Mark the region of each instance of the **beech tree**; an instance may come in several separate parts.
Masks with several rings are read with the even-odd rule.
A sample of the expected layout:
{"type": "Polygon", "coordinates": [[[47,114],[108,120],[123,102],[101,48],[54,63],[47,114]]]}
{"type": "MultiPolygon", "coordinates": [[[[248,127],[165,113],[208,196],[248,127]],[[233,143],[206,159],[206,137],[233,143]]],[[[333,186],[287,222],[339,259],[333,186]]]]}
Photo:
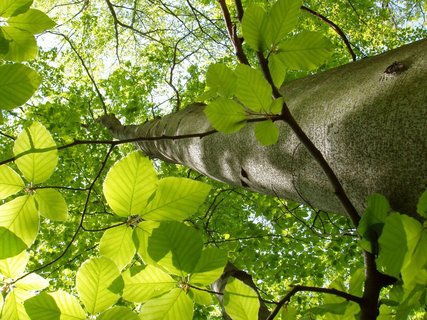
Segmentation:
{"type": "Polygon", "coordinates": [[[68,2],[56,1],[0,1],[0,105],[1,109],[0,220],[1,319],[423,319],[427,311],[427,196],[426,55],[425,4],[419,1],[303,2],[295,0],[259,1],[86,1],[68,2]]]}

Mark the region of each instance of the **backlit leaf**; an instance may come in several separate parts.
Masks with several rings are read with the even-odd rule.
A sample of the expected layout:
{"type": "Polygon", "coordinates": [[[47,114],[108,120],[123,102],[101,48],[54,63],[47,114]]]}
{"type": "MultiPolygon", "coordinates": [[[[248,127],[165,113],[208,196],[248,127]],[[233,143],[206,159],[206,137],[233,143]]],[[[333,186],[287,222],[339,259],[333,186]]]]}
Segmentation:
{"type": "Polygon", "coordinates": [[[67,219],[68,213],[67,205],[63,196],[57,190],[48,188],[46,189],[37,189],[35,193],[35,198],[37,202],[38,208],[39,213],[43,216],[53,221],[64,221],[67,219]]]}
{"type": "Polygon", "coordinates": [[[41,11],[34,9],[30,9],[24,13],[14,17],[8,18],[8,24],[13,27],[23,30],[25,30],[33,34],[40,33],[55,26],[55,24],[46,14],[41,11]]]}
{"type": "Polygon", "coordinates": [[[230,133],[235,132],[239,130],[245,125],[246,121],[246,115],[244,110],[242,106],[234,101],[229,99],[223,98],[219,98],[208,104],[204,110],[204,112],[209,121],[216,130],[226,133],[230,133]]]}
{"type": "Polygon", "coordinates": [[[191,288],[189,292],[190,297],[192,298],[195,303],[206,306],[211,305],[214,303],[213,300],[213,296],[212,294],[205,291],[201,290],[199,290],[195,288],[191,288]]]}
{"type": "Polygon", "coordinates": [[[424,191],[419,200],[417,206],[417,213],[424,217],[425,218],[427,218],[427,190],[425,191],[424,191]]]}
{"type": "Polygon", "coordinates": [[[30,127],[24,129],[16,139],[13,150],[15,157],[25,152],[30,153],[20,157],[15,162],[26,179],[33,183],[40,183],[45,181],[51,177],[56,167],[58,159],[58,155],[55,142],[47,129],[40,122],[33,122],[30,127]],[[34,149],[41,150],[36,152],[34,149]]]}
{"type": "Polygon", "coordinates": [[[37,274],[33,273],[19,280],[15,283],[16,287],[25,290],[30,291],[34,291],[41,290],[49,286],[49,281],[37,274]]]}
{"type": "Polygon", "coordinates": [[[260,122],[256,123],[255,127],[254,129],[256,138],[262,145],[267,146],[273,144],[274,144],[278,141],[279,135],[279,128],[270,120],[260,122]]]}
{"type": "Polygon", "coordinates": [[[41,77],[32,69],[24,65],[16,63],[17,64],[0,65],[0,109],[10,109],[22,105],[29,100],[41,83],[41,77]]]}
{"type": "Polygon", "coordinates": [[[243,17],[242,24],[242,30],[245,41],[251,48],[257,51],[264,51],[266,48],[265,40],[266,42],[266,35],[270,33],[269,27],[267,15],[264,9],[256,5],[253,5],[246,8],[245,13],[243,17]]]}
{"type": "Polygon", "coordinates": [[[23,304],[22,301],[18,295],[17,296],[16,290],[13,290],[6,296],[3,308],[2,317],[1,319],[22,320],[30,320],[30,319],[26,312],[23,304]]]}
{"type": "Polygon", "coordinates": [[[43,292],[32,298],[24,302],[25,309],[30,316],[32,320],[86,320],[86,315],[79,302],[75,297],[63,291],[57,291],[49,293],[43,292]]]}
{"type": "Polygon", "coordinates": [[[4,0],[0,1],[0,16],[3,17],[9,17],[17,15],[26,11],[27,11],[33,2],[33,0],[4,0]]]}
{"type": "Polygon", "coordinates": [[[260,71],[252,68],[246,65],[240,64],[236,69],[236,73],[238,80],[236,95],[237,97],[245,106],[253,111],[267,113],[270,105],[272,101],[272,91],[271,87],[265,79],[260,71]]]}
{"type": "Polygon", "coordinates": [[[288,33],[294,29],[297,23],[300,12],[300,8],[302,4],[300,0],[278,0],[271,8],[269,12],[268,22],[270,25],[270,33],[266,35],[269,39],[270,44],[275,45],[285,37],[288,33]]]}
{"type": "Polygon", "coordinates": [[[177,283],[170,275],[155,267],[149,265],[134,275],[132,270],[126,270],[122,275],[124,283],[123,298],[129,301],[136,302],[144,302],[148,300],[161,295],[169,291],[175,287],[177,283]]]}
{"type": "Polygon", "coordinates": [[[224,305],[226,312],[230,315],[233,320],[258,320],[258,312],[260,305],[256,292],[248,286],[239,280],[231,277],[226,286],[224,297],[224,305]]]}
{"type": "Polygon", "coordinates": [[[196,230],[182,223],[171,221],[166,222],[161,222],[158,228],[154,229],[148,238],[147,245],[147,252],[151,259],[152,259],[172,274],[181,275],[185,275],[192,272],[200,259],[203,243],[201,236],[196,230]]]}
{"type": "Polygon", "coordinates": [[[16,193],[22,190],[25,186],[25,185],[19,174],[14,171],[13,169],[3,164],[0,168],[0,200],[7,198],[7,197],[16,193]]]}
{"type": "Polygon", "coordinates": [[[19,254],[15,256],[8,258],[0,260],[0,274],[4,275],[6,277],[11,279],[13,278],[17,278],[24,273],[27,264],[29,259],[29,254],[25,251],[24,251],[19,254]]]}
{"type": "Polygon", "coordinates": [[[100,241],[99,246],[100,254],[112,260],[117,266],[120,270],[124,268],[132,259],[135,254],[136,250],[135,246],[132,239],[133,229],[126,225],[121,225],[109,229],[105,231],[100,241]]]}
{"type": "Polygon", "coordinates": [[[212,247],[206,248],[202,251],[202,254],[190,278],[190,283],[194,284],[208,285],[211,284],[218,279],[221,275],[228,260],[227,253],[217,248],[212,247]]]}
{"type": "Polygon", "coordinates": [[[173,177],[168,177],[160,180],[154,197],[149,203],[142,216],[145,220],[154,220],[158,221],[167,220],[176,220],[181,221],[187,218],[196,212],[199,207],[204,201],[208,194],[211,188],[211,186],[201,182],[189,179],[173,177]]]}
{"type": "Polygon", "coordinates": [[[108,289],[115,279],[119,277],[120,273],[116,265],[109,259],[102,257],[87,260],[84,262],[77,272],[76,279],[76,288],[83,303],[87,311],[92,314],[105,310],[116,302],[119,298],[119,296],[108,289]]]}
{"type": "Polygon", "coordinates": [[[312,70],[318,67],[326,61],[332,54],[333,47],[330,41],[319,33],[307,31],[303,31],[297,35],[287,40],[281,42],[278,46],[277,56],[285,67],[291,70],[312,70]]]}
{"type": "Polygon", "coordinates": [[[4,227],[0,231],[0,258],[5,258],[16,255],[23,250],[22,246],[25,244],[28,248],[36,238],[39,226],[39,219],[33,196],[21,196],[0,206],[0,227],[4,227]],[[11,237],[10,232],[11,232],[17,237],[11,237]]]}
{"type": "Polygon", "coordinates": [[[128,308],[120,306],[116,306],[110,309],[109,309],[101,314],[97,319],[98,320],[119,320],[117,319],[124,320],[139,320],[139,318],[137,314],[133,312],[128,308]]]}
{"type": "Polygon", "coordinates": [[[28,60],[32,60],[36,58],[38,51],[37,43],[33,34],[27,31],[12,27],[8,26],[2,27],[4,38],[9,41],[9,50],[5,54],[0,56],[0,58],[13,61],[19,62],[28,60]]]}
{"type": "Polygon", "coordinates": [[[210,89],[216,92],[220,95],[227,98],[233,96],[236,86],[236,77],[233,71],[224,64],[220,63],[210,65],[206,74],[206,82],[210,89]]]}
{"type": "Polygon", "coordinates": [[[191,320],[193,317],[193,302],[186,294],[183,290],[178,288],[174,289],[162,296],[151,300],[147,302],[142,306],[140,314],[141,318],[145,320],[191,320]]]}
{"type": "Polygon", "coordinates": [[[128,155],[114,164],[108,173],[104,183],[103,189],[105,197],[109,205],[117,215],[124,217],[141,213],[146,205],[149,198],[156,189],[157,175],[150,160],[143,156],[141,152],[136,151],[128,155]]]}

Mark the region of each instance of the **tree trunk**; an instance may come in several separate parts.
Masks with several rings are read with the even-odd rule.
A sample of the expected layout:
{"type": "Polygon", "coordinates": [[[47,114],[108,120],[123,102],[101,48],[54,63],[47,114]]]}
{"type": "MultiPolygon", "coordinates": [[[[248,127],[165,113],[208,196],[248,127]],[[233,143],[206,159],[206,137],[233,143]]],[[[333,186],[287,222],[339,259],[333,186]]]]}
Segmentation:
{"type": "MultiPolygon", "coordinates": [[[[374,57],[368,58],[288,83],[282,89],[285,100],[297,121],[324,156],[340,180],[346,192],[360,214],[364,211],[366,197],[373,193],[380,193],[389,198],[394,209],[409,214],[415,212],[416,202],[421,193],[427,186],[427,40],[423,40],[374,57]]],[[[330,212],[344,212],[323,172],[288,127],[280,122],[280,137],[277,144],[265,147],[255,140],[252,123],[235,134],[214,133],[201,137],[181,139],[163,139],[155,141],[141,141],[136,144],[146,155],[186,166],[217,180],[254,191],[294,200],[330,212]]],[[[202,104],[194,104],[181,111],[138,126],[121,126],[118,122],[103,120],[104,124],[111,130],[115,138],[126,139],[137,137],[150,137],[173,136],[207,132],[212,129],[205,117],[202,104]]]]}

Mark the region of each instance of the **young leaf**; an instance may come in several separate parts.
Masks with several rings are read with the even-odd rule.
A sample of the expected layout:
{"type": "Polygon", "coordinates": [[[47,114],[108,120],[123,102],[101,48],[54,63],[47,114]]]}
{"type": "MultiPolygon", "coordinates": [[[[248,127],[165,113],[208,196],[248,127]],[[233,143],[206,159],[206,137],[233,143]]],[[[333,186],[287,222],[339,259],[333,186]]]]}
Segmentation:
{"type": "Polygon", "coordinates": [[[126,271],[122,274],[124,285],[123,293],[122,297],[127,300],[133,302],[144,302],[167,292],[174,288],[177,284],[175,280],[169,275],[156,267],[148,265],[142,270],[136,274],[132,274],[132,269],[126,271]]]}
{"type": "Polygon", "coordinates": [[[218,98],[206,106],[204,112],[209,121],[216,130],[226,133],[231,133],[235,132],[239,130],[245,125],[246,121],[246,115],[243,107],[239,104],[231,100],[224,98],[218,98]]]}
{"type": "Polygon", "coordinates": [[[9,293],[5,299],[3,308],[2,317],[1,319],[9,319],[26,320],[30,320],[22,303],[23,302],[22,300],[17,293],[18,290],[14,290],[10,292],[9,293]]]}
{"type": "Polygon", "coordinates": [[[248,108],[256,112],[262,112],[266,113],[272,101],[272,90],[270,86],[263,76],[261,72],[246,65],[240,64],[236,69],[236,74],[238,79],[237,86],[236,95],[239,100],[248,108]]]}
{"type": "Polygon", "coordinates": [[[140,319],[137,314],[133,312],[128,308],[121,306],[114,306],[113,308],[109,309],[101,314],[97,319],[98,320],[116,320],[118,319],[123,320],[138,320],[140,319]]]}
{"type": "Polygon", "coordinates": [[[8,18],[8,23],[10,26],[18,29],[27,31],[33,34],[37,34],[42,32],[55,26],[55,24],[46,14],[41,11],[34,9],[30,9],[24,13],[14,17],[8,18]]]}
{"type": "Polygon", "coordinates": [[[274,85],[278,88],[280,88],[284,82],[285,81],[287,69],[280,59],[277,54],[271,54],[268,61],[268,67],[269,65],[270,72],[274,85]]]}
{"type": "Polygon", "coordinates": [[[39,275],[32,273],[25,277],[25,278],[21,279],[15,283],[16,287],[27,291],[36,291],[41,290],[49,286],[49,281],[39,275]]]}
{"type": "Polygon", "coordinates": [[[0,1],[0,16],[3,17],[8,17],[15,16],[22,13],[27,11],[33,2],[33,0],[4,0],[0,1]]]}
{"type": "Polygon", "coordinates": [[[379,255],[377,260],[378,268],[384,273],[392,276],[396,278],[400,278],[401,269],[410,260],[415,247],[418,242],[422,227],[419,222],[405,215],[401,215],[397,213],[392,213],[386,220],[381,236],[378,241],[380,248],[379,255]]]}
{"type": "Polygon", "coordinates": [[[256,292],[241,281],[231,277],[226,286],[224,297],[224,305],[226,312],[230,315],[233,320],[258,320],[258,313],[260,305],[256,292]]]}
{"type": "Polygon", "coordinates": [[[18,62],[29,60],[33,60],[37,56],[38,50],[37,43],[35,39],[34,35],[27,31],[12,27],[6,26],[2,28],[5,39],[9,41],[9,48],[8,52],[0,57],[6,60],[10,60],[18,62]]]}
{"type": "Polygon", "coordinates": [[[19,254],[15,256],[6,259],[0,260],[0,274],[10,279],[14,279],[17,278],[24,273],[27,264],[29,259],[29,254],[25,251],[24,251],[19,254]]]}
{"type": "Polygon", "coordinates": [[[109,259],[103,257],[86,260],[77,272],[76,279],[76,288],[83,303],[87,311],[92,314],[103,311],[115,303],[119,298],[119,296],[108,289],[115,279],[119,277],[120,273],[116,265],[109,259]]]}
{"type": "Polygon", "coordinates": [[[191,285],[192,284],[208,285],[211,284],[218,279],[221,275],[228,260],[227,253],[222,250],[212,247],[211,248],[207,248],[202,251],[202,254],[190,278],[191,285]]]}
{"type": "Polygon", "coordinates": [[[262,145],[266,146],[274,144],[278,141],[279,135],[279,130],[277,126],[270,120],[260,122],[256,123],[255,127],[254,129],[256,138],[262,145]]]}
{"type": "Polygon", "coordinates": [[[192,272],[200,259],[203,243],[201,236],[196,230],[182,223],[171,221],[166,222],[161,222],[158,228],[154,229],[148,238],[147,245],[147,252],[151,259],[152,259],[171,273],[174,274],[183,276],[192,272]]]}
{"type": "Polygon", "coordinates": [[[212,294],[202,290],[194,289],[196,288],[191,288],[189,291],[189,295],[195,303],[201,305],[206,306],[214,304],[212,294]]]}
{"type": "Polygon", "coordinates": [[[282,110],[284,102],[284,101],[283,97],[279,97],[281,98],[274,99],[269,108],[269,112],[272,114],[280,114],[282,110]]]}
{"type": "Polygon", "coordinates": [[[56,149],[56,145],[48,130],[39,122],[33,122],[30,127],[23,130],[16,140],[14,145],[13,152],[16,157],[22,153],[32,151],[35,149],[47,149],[50,151],[43,151],[33,152],[20,157],[15,162],[19,169],[23,174],[26,179],[33,183],[40,183],[45,181],[51,177],[56,167],[58,159],[58,154],[56,149]]]}
{"type": "Polygon", "coordinates": [[[17,64],[0,65],[0,109],[10,109],[24,104],[34,93],[41,83],[41,77],[32,69],[24,65],[16,63],[17,64]]]}
{"type": "Polygon", "coordinates": [[[121,225],[109,229],[105,231],[100,241],[99,246],[100,253],[101,255],[110,259],[115,263],[121,271],[126,265],[130,263],[134,255],[135,255],[136,249],[132,239],[133,229],[125,225],[121,225]]]}
{"type": "Polygon", "coordinates": [[[18,174],[11,168],[3,164],[0,168],[0,201],[22,190],[25,186],[24,182],[18,174]]]}
{"type": "Polygon", "coordinates": [[[332,54],[333,47],[330,41],[319,33],[307,31],[304,31],[288,40],[282,41],[278,46],[277,56],[286,68],[292,70],[312,70],[316,68],[326,61],[332,54]]]}
{"type": "Polygon", "coordinates": [[[58,291],[49,293],[43,292],[34,297],[29,299],[24,302],[25,310],[32,320],[36,319],[51,320],[63,319],[76,320],[86,320],[86,315],[79,302],[75,297],[63,291],[58,291]]]}
{"type": "Polygon", "coordinates": [[[114,164],[108,173],[104,182],[103,189],[105,197],[109,205],[117,215],[126,217],[127,216],[141,213],[146,205],[149,198],[156,189],[157,175],[150,160],[144,157],[141,152],[136,151],[128,155],[114,164]]]}
{"type": "Polygon", "coordinates": [[[228,98],[233,96],[235,91],[236,85],[236,76],[233,71],[228,68],[225,64],[219,63],[210,65],[206,74],[206,82],[209,88],[217,93],[221,96],[228,98]]]}
{"type": "Polygon", "coordinates": [[[294,29],[297,23],[300,12],[300,8],[302,4],[300,0],[278,0],[272,7],[269,12],[269,16],[270,32],[264,36],[269,38],[268,42],[274,46],[278,44],[288,33],[294,29]]]}
{"type": "Polygon", "coordinates": [[[35,200],[37,201],[38,209],[39,213],[43,216],[53,221],[64,221],[67,219],[68,213],[67,205],[63,196],[57,190],[53,189],[37,189],[35,193],[35,200]]]}
{"type": "Polygon", "coordinates": [[[4,227],[0,229],[0,259],[6,258],[14,256],[31,245],[37,236],[39,223],[39,219],[33,196],[21,196],[0,206],[0,227],[4,227]]]}
{"type": "Polygon", "coordinates": [[[165,319],[172,320],[191,320],[193,317],[193,302],[182,289],[177,288],[172,290],[168,293],[160,297],[151,300],[147,302],[142,306],[140,314],[141,318],[145,320],[161,320],[165,319]]]}
{"type": "Polygon", "coordinates": [[[159,181],[157,190],[154,197],[149,203],[142,215],[144,219],[160,221],[165,220],[174,220],[181,221],[187,218],[196,212],[199,207],[204,201],[209,193],[211,186],[201,182],[184,178],[168,177],[159,181]]]}
{"type": "Polygon", "coordinates": [[[268,48],[265,43],[266,37],[270,32],[268,22],[267,15],[264,9],[255,5],[253,5],[246,8],[245,13],[243,17],[242,24],[242,32],[246,43],[253,49],[261,52],[268,48]]]}

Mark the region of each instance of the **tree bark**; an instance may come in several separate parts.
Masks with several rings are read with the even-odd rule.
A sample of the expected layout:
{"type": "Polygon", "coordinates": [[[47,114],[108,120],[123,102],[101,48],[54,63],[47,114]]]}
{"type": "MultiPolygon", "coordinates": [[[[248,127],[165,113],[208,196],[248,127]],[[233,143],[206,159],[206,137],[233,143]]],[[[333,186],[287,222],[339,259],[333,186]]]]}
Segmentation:
{"type": "MultiPolygon", "coordinates": [[[[380,193],[389,198],[393,208],[403,213],[414,214],[418,198],[427,186],[427,40],[422,40],[374,57],[368,58],[285,84],[281,90],[292,113],[300,125],[324,156],[338,177],[350,199],[361,215],[365,207],[366,197],[373,193],[380,193]],[[397,67],[387,68],[395,62],[397,67]]],[[[136,145],[148,156],[189,167],[214,179],[236,186],[241,186],[253,191],[286,198],[330,212],[344,213],[343,209],[336,197],[324,173],[286,124],[279,122],[280,136],[277,144],[265,147],[256,142],[251,123],[235,134],[214,133],[201,137],[181,139],[164,138],[156,141],[144,141],[143,138],[183,135],[208,132],[212,129],[203,112],[204,104],[194,104],[179,112],[136,126],[123,126],[109,118],[104,118],[103,122],[117,139],[142,138],[136,145]]]]}

